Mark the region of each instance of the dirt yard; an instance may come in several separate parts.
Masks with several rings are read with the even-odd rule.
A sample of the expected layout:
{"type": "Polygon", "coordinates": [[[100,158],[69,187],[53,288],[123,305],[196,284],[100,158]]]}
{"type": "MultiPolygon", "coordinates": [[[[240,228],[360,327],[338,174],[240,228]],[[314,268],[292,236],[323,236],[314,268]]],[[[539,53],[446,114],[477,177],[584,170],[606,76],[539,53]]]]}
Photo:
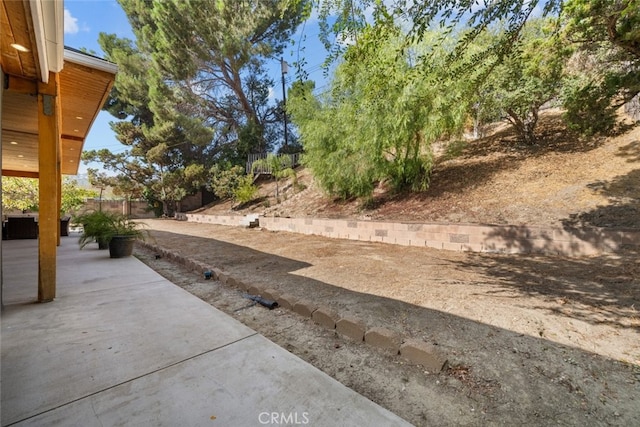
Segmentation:
{"type": "Polygon", "coordinates": [[[352,342],[290,311],[253,306],[238,289],[215,282],[146,251],[138,250],[138,256],[173,282],[234,317],[360,393],[416,425],[640,425],[640,318],[637,310],[640,299],[640,262],[636,253],[622,253],[605,257],[576,259],[535,256],[510,256],[449,252],[418,248],[328,239],[320,237],[166,220],[149,220],[151,243],[185,257],[206,262],[246,283],[262,284],[279,291],[313,300],[343,315],[355,316],[370,326],[386,327],[408,338],[418,338],[438,346],[450,362],[444,372],[431,372],[404,362],[399,356],[385,354],[365,344],[352,342]]]}
{"type": "MultiPolygon", "coordinates": [[[[138,256],[175,283],[241,321],[338,380],[418,426],[483,425],[640,425],[640,255],[629,251],[589,258],[565,258],[537,255],[506,255],[451,252],[378,244],[166,220],[149,221],[153,243],[186,257],[207,263],[246,283],[258,284],[327,306],[342,315],[356,316],[370,327],[386,327],[406,338],[416,338],[437,346],[449,359],[448,369],[433,373],[362,343],[351,342],[289,311],[252,306],[239,290],[204,278],[150,252],[139,251],[138,256]]],[[[615,137],[584,140],[571,135],[563,126],[556,110],[543,113],[538,146],[519,146],[507,128],[498,125],[487,138],[454,146],[439,145],[429,190],[419,194],[393,194],[380,182],[371,203],[364,208],[359,200],[336,201],[321,192],[307,170],[298,169],[299,187],[289,182],[280,182],[281,200],[276,201],[274,181],[261,181],[259,200],[241,207],[223,201],[199,210],[204,213],[242,214],[253,213],[276,216],[375,219],[393,221],[429,221],[579,227],[640,228],[640,127],[624,123],[615,137]]]]}

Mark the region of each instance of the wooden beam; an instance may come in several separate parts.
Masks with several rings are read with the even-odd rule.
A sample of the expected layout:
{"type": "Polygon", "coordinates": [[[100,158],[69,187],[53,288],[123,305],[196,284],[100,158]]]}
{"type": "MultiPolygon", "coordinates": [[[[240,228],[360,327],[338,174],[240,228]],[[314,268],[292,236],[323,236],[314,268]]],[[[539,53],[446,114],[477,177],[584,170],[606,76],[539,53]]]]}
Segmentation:
{"type": "Polygon", "coordinates": [[[58,224],[56,228],[57,240],[57,246],[60,246],[61,231],[60,224],[61,196],[62,198],[62,136],[61,138],[62,127],[61,100],[59,95],[57,98],[57,106],[60,112],[57,116],[58,120],[58,127],[57,150],[57,171],[56,176],[57,192],[56,209],[57,218],[56,223],[58,224]]]}
{"type": "Polygon", "coordinates": [[[22,177],[25,178],[39,178],[39,173],[37,172],[33,172],[21,171],[2,169],[2,176],[22,177]]]}
{"type": "Polygon", "coordinates": [[[85,139],[86,138],[71,135],[63,134],[61,137],[61,139],[65,139],[75,141],[84,143],[85,139]]]}
{"type": "Polygon", "coordinates": [[[58,236],[60,229],[58,203],[59,196],[58,192],[60,131],[60,116],[61,112],[59,94],[59,73],[50,73],[49,84],[39,83],[38,104],[39,151],[38,155],[39,169],[39,252],[38,297],[38,302],[48,302],[54,300],[56,293],[56,259],[58,236]]]}
{"type": "Polygon", "coordinates": [[[9,75],[6,83],[7,85],[7,91],[31,95],[36,95],[38,92],[38,86],[37,81],[16,76],[9,75]]]}

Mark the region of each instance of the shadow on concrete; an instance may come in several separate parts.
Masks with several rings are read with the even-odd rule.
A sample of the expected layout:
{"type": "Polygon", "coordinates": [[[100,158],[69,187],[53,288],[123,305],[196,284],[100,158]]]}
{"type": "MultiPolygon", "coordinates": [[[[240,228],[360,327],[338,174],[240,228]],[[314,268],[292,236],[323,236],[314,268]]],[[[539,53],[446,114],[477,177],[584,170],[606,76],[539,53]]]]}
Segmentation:
{"type": "MultiPolygon", "coordinates": [[[[418,338],[436,345],[447,355],[452,366],[468,366],[473,374],[459,382],[448,378],[450,388],[442,388],[443,399],[458,403],[464,393],[486,411],[483,422],[531,423],[534,419],[542,424],[549,422],[580,423],[586,412],[602,422],[640,423],[640,410],[635,409],[625,413],[625,420],[615,418],[609,389],[614,389],[617,407],[631,407],[633,367],[581,349],[560,344],[544,338],[525,335],[444,312],[385,297],[350,290],[297,274],[299,270],[313,266],[313,262],[300,253],[300,261],[211,238],[197,237],[153,230],[158,247],[175,250],[183,256],[209,263],[241,281],[270,288],[329,307],[341,315],[350,315],[364,320],[368,327],[385,327],[393,329],[404,337],[418,338]],[[198,250],[188,250],[186,240],[192,241],[188,246],[198,250]],[[480,384],[487,386],[478,394],[480,384]],[[606,403],[600,400],[604,393],[606,403]]],[[[599,323],[592,309],[604,310],[612,318],[625,316],[624,310],[639,300],[638,284],[617,279],[624,262],[607,260],[575,260],[544,257],[514,257],[483,255],[475,255],[453,267],[459,269],[478,268],[489,278],[496,279],[495,294],[497,299],[502,289],[514,290],[525,295],[572,299],[580,302],[584,310],[575,314],[559,313],[593,323],[599,323]],[[598,265],[602,278],[593,278],[593,265],[598,265]]],[[[323,248],[310,247],[309,253],[319,256],[334,243],[325,243],[323,248]]],[[[460,295],[466,303],[473,304],[474,295],[460,295]]],[[[366,275],[366,265],[363,264],[363,280],[370,280],[366,275]]],[[[612,320],[610,324],[623,327],[621,323],[612,320]]],[[[461,415],[459,419],[450,421],[470,420],[461,415]]],[[[361,242],[348,242],[357,246],[361,242]]],[[[456,283],[451,283],[452,293],[456,283]]]]}

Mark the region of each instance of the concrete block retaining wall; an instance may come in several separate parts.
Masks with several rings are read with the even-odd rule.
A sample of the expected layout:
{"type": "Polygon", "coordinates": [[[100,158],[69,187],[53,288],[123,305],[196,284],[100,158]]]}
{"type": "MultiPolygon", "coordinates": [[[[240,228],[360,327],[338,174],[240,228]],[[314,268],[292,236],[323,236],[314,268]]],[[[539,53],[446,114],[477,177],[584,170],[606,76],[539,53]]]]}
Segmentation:
{"type": "MultiPolygon", "coordinates": [[[[362,220],[305,218],[259,217],[259,227],[272,231],[285,231],[304,234],[346,239],[459,251],[503,253],[542,253],[576,257],[616,252],[624,247],[640,248],[640,230],[614,230],[595,228],[575,228],[493,225],[422,223],[402,223],[362,220]]],[[[243,225],[244,217],[236,215],[220,215],[186,214],[187,221],[236,226],[243,225]]]]}

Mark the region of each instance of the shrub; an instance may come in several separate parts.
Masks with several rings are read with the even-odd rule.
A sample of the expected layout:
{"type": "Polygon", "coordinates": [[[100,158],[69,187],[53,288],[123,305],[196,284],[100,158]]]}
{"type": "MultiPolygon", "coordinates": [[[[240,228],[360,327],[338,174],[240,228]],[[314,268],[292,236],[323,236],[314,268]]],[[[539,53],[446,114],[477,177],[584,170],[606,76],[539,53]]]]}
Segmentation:
{"type": "Polygon", "coordinates": [[[241,178],[237,187],[234,192],[234,197],[237,202],[241,204],[247,203],[255,199],[258,189],[253,183],[252,177],[247,175],[241,178]]]}

